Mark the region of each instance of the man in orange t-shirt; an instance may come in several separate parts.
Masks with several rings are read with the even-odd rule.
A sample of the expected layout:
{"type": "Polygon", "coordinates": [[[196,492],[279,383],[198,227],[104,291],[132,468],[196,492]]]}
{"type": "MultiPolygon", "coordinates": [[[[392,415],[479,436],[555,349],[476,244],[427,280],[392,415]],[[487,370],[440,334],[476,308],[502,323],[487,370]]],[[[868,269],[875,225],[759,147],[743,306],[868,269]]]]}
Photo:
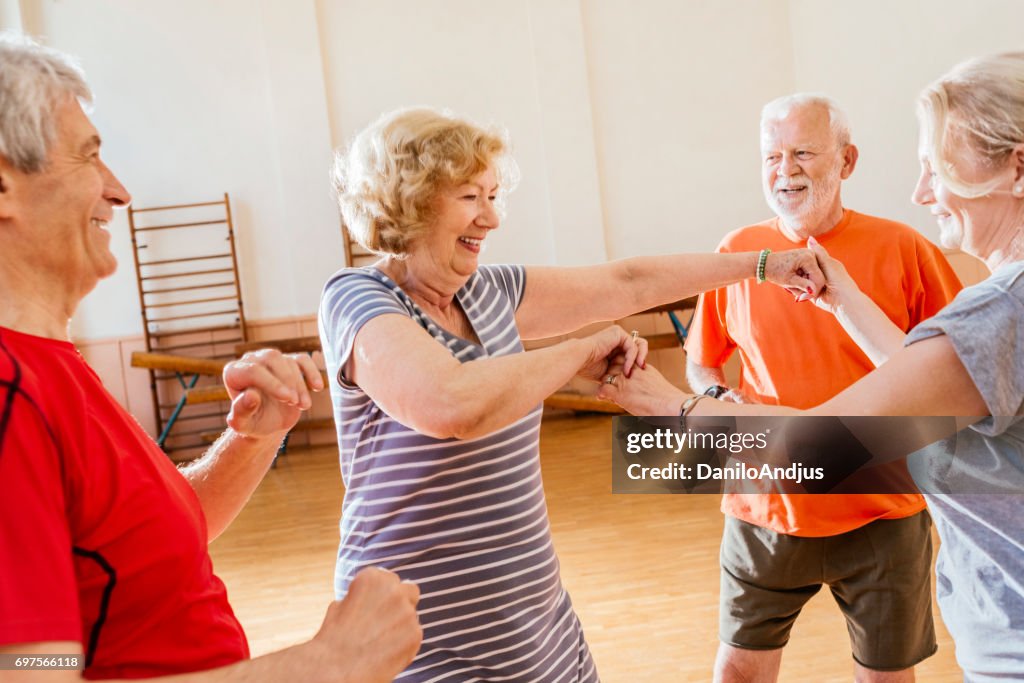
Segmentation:
{"type": "MultiPolygon", "coordinates": [[[[721,551],[720,643],[715,680],[776,680],[788,634],[804,602],[828,583],[848,623],[858,681],[913,681],[913,667],[936,650],[930,599],[931,524],[919,494],[836,495],[725,494],[722,507],[727,516],[721,551]]],[[[907,331],[945,306],[962,286],[939,250],[907,225],[843,209],[839,186],[854,170],[858,153],[852,143],[845,115],[830,99],[808,95],[793,95],[770,102],[762,111],[761,134],[763,190],[776,218],[729,233],[717,251],[785,250],[804,246],[811,235],[844,264],[858,284],[900,328],[907,331]]],[[[871,371],[874,366],[832,315],[809,304],[797,305],[783,289],[758,287],[748,281],[704,294],[698,306],[687,346],[687,379],[693,390],[728,400],[809,408],[826,401],[871,371]],[[740,386],[727,388],[722,366],[736,349],[741,356],[740,386]]]]}

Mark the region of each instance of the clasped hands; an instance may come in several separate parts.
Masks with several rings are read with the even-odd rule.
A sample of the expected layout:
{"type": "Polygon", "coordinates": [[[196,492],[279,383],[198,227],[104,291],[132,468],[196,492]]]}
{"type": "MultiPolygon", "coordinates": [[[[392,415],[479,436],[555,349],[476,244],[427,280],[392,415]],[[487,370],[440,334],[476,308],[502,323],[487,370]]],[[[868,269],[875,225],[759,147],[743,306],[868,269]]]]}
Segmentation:
{"type": "MultiPolygon", "coordinates": [[[[646,365],[647,346],[644,340],[633,335],[604,359],[606,363],[600,378],[591,378],[602,382],[597,394],[598,398],[614,402],[633,415],[678,415],[684,401],[691,395],[681,390],[670,382],[656,369],[646,365]]],[[[858,289],[841,262],[829,256],[826,250],[813,237],[808,239],[808,248],[782,252],[769,256],[765,279],[789,291],[797,302],[810,302],[831,313],[835,313],[846,296],[858,289]]],[[[621,340],[626,332],[617,327],[612,328],[621,340]]]]}

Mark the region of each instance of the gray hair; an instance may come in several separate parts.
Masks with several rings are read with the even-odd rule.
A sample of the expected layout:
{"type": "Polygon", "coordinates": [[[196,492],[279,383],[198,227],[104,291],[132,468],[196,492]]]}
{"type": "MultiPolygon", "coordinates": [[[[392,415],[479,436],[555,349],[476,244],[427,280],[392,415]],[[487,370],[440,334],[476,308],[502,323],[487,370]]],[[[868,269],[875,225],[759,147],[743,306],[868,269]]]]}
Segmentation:
{"type": "Polygon", "coordinates": [[[993,189],[997,179],[979,183],[967,183],[960,178],[952,161],[966,153],[990,167],[1004,161],[1016,146],[1024,143],[1024,52],[1017,51],[971,59],[962,63],[924,89],[918,100],[918,116],[924,134],[923,138],[935,172],[944,185],[956,194],[966,198],[982,196],[993,189]]]}
{"type": "Polygon", "coordinates": [[[79,66],[67,55],[40,45],[30,38],[15,32],[5,32],[0,35],[0,154],[22,173],[35,173],[44,170],[50,147],[56,137],[56,124],[53,112],[61,100],[70,95],[85,103],[91,103],[92,95],[79,66]]]}
{"type": "Polygon", "coordinates": [[[793,109],[812,106],[819,106],[825,108],[829,115],[830,128],[837,145],[841,148],[851,143],[851,132],[848,116],[836,101],[826,95],[818,93],[796,93],[777,98],[764,105],[761,114],[761,124],[762,130],[766,122],[781,120],[788,116],[793,109]]]}

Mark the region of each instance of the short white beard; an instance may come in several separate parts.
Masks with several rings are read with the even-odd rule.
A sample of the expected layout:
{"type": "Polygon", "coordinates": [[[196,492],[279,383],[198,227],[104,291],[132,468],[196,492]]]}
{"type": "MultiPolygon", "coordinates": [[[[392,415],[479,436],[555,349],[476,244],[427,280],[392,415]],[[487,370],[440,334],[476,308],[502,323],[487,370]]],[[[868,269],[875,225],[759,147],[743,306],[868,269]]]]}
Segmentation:
{"type": "Polygon", "coordinates": [[[781,218],[791,228],[804,227],[809,223],[819,220],[822,213],[828,208],[838,191],[841,180],[842,162],[840,161],[826,177],[817,182],[812,182],[808,176],[798,176],[801,181],[792,184],[806,185],[811,197],[794,211],[784,208],[776,199],[774,188],[766,188],[766,200],[773,212],[781,218]]]}

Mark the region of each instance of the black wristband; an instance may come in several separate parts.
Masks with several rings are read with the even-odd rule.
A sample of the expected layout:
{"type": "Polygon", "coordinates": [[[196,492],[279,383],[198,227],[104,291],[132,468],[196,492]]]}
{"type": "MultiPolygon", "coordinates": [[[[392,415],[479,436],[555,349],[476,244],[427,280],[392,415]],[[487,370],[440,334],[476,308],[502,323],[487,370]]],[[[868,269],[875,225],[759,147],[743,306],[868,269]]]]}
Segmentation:
{"type": "Polygon", "coordinates": [[[703,394],[715,399],[719,398],[730,390],[728,387],[720,385],[713,385],[704,391],[703,394]]]}

